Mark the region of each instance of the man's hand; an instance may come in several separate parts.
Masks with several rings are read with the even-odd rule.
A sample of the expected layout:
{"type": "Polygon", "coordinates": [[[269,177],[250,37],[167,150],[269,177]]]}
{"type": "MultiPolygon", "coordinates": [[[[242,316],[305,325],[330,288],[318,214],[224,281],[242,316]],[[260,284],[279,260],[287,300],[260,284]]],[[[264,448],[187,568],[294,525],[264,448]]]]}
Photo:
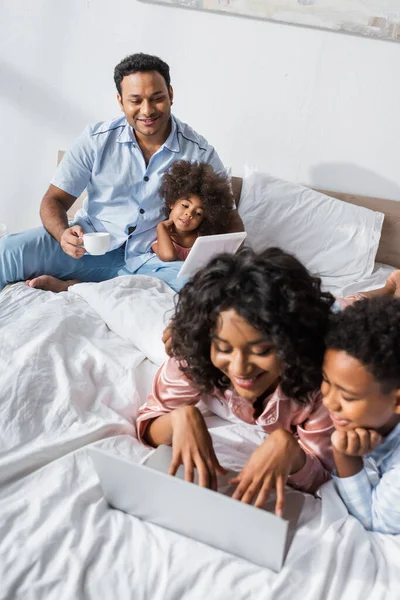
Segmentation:
{"type": "Polygon", "coordinates": [[[276,488],[276,502],[275,513],[282,517],[284,505],[284,490],[289,474],[296,472],[304,466],[305,460],[305,454],[292,434],[282,429],[275,431],[255,450],[242,470],[230,483],[238,484],[232,497],[245,503],[251,503],[256,496],[255,507],[261,507],[267,499],[272,489],[276,488]]]}
{"type": "Polygon", "coordinates": [[[355,456],[360,457],[375,450],[376,446],[382,441],[382,436],[375,431],[370,429],[357,428],[349,431],[341,431],[337,430],[332,434],[331,438],[333,449],[338,453],[353,457],[355,456]]]}
{"type": "Polygon", "coordinates": [[[184,466],[185,478],[186,481],[193,482],[194,478],[194,469],[197,469],[200,486],[212,489],[217,491],[217,473],[222,474],[226,474],[225,470],[219,463],[214,451],[212,441],[203,417],[199,410],[193,406],[187,406],[176,409],[170,413],[172,425],[172,444],[173,456],[169,471],[169,475],[174,475],[181,464],[184,466]]]}
{"type": "Polygon", "coordinates": [[[60,240],[60,244],[64,252],[68,255],[76,259],[80,259],[86,252],[83,246],[83,239],[84,231],[82,227],[78,225],[75,225],[66,229],[65,229],[61,236],[60,240]]]}

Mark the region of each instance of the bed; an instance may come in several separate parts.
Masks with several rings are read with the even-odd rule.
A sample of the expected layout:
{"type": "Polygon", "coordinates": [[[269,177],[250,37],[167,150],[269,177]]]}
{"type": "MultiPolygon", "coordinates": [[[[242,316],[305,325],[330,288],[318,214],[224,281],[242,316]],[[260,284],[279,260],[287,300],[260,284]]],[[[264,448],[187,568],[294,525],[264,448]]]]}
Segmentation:
{"type": "MultiPolygon", "coordinates": [[[[311,600],[388,600],[398,597],[400,581],[400,538],[368,533],[349,515],[329,482],[321,488],[318,498],[288,489],[289,500],[302,509],[282,571],[277,574],[107,507],[87,449],[95,445],[139,462],[149,451],[136,440],[135,417],[150,388],[154,372],[165,357],[160,335],[174,308],[174,293],[162,282],[146,277],[123,277],[99,284],[79,284],[60,294],[31,289],[19,282],[0,293],[1,436],[0,441],[0,598],[10,600],[94,599],[147,600],[260,600],[297,598],[311,600]]],[[[400,267],[398,244],[400,229],[400,203],[340,194],[345,202],[365,206],[386,213],[374,266],[368,277],[341,288],[342,294],[381,286],[394,267],[400,267]]],[[[260,433],[242,424],[227,423],[208,415],[207,420],[221,464],[233,470],[239,470],[260,440],[260,433]]],[[[233,190],[239,200],[242,181],[234,177],[233,190]]],[[[237,535],[244,534],[237,523],[237,535]]]]}

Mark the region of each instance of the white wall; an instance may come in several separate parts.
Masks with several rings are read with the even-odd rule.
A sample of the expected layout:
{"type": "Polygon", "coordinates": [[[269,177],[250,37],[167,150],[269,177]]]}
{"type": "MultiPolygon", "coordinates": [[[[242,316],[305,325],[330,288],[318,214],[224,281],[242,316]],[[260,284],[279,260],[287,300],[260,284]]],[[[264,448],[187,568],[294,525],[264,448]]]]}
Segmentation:
{"type": "Polygon", "coordinates": [[[234,173],[241,175],[245,162],[286,178],[315,186],[400,200],[400,85],[399,74],[400,44],[236,17],[141,3],[133,0],[4,0],[0,4],[0,148],[1,166],[0,219],[13,231],[40,224],[38,211],[41,198],[53,173],[58,149],[65,149],[88,122],[110,119],[118,114],[113,79],[113,68],[125,55],[138,51],[158,54],[170,64],[176,97],[174,112],[208,138],[234,173]]]}

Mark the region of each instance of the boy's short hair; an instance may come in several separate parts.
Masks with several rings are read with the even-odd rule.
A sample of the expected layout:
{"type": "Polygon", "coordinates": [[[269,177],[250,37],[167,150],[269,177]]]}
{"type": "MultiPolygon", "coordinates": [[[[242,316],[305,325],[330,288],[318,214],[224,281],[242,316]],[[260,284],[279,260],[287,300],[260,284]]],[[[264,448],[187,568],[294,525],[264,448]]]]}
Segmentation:
{"type": "Polygon", "coordinates": [[[373,376],[381,385],[384,393],[389,393],[393,390],[400,387],[400,299],[392,296],[385,296],[360,300],[340,313],[332,315],[326,341],[327,349],[343,351],[359,361],[373,376]]]}
{"type": "Polygon", "coordinates": [[[201,162],[193,162],[182,160],[173,163],[169,170],[163,175],[160,193],[165,201],[166,214],[170,213],[170,208],[178,199],[187,198],[191,195],[197,195],[203,202],[205,217],[199,228],[199,234],[204,235],[227,233],[231,214],[234,204],[234,200],[229,181],[228,176],[217,174],[209,164],[201,162]]]}
{"type": "Polygon", "coordinates": [[[168,91],[170,87],[170,70],[169,65],[159,58],[159,57],[142,53],[137,53],[126,57],[114,68],[114,81],[119,94],[122,95],[121,88],[122,79],[126,76],[139,72],[145,72],[156,71],[164,78],[168,91]]]}

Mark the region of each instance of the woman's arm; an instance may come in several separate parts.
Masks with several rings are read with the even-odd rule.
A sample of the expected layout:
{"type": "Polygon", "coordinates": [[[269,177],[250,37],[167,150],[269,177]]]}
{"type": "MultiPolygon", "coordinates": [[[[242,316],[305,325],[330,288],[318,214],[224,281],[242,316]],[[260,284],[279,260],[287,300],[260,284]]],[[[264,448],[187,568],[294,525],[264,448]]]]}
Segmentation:
{"type": "Polygon", "coordinates": [[[296,435],[299,446],[305,451],[305,461],[302,468],[296,472],[292,472],[287,482],[294,487],[308,492],[313,493],[324,483],[330,478],[330,474],[334,467],[331,439],[334,428],[327,409],[323,406],[321,392],[314,393],[313,407],[307,418],[296,426],[296,435]]]}
{"type": "Polygon", "coordinates": [[[225,472],[219,463],[214,452],[212,441],[202,414],[195,405],[200,399],[200,393],[191,383],[180,370],[178,365],[174,359],[168,359],[155,375],[152,393],[145,404],[140,408],[137,423],[138,438],[145,443],[154,447],[163,444],[172,445],[173,456],[169,472],[172,476],[183,463],[185,474],[185,479],[192,482],[194,478],[194,473],[197,469],[200,485],[216,489],[216,474],[225,472]]]}
{"type": "Polygon", "coordinates": [[[172,219],[169,219],[158,224],[156,229],[157,233],[157,241],[152,246],[153,250],[162,261],[168,262],[177,260],[177,253],[173,243],[171,237],[170,229],[173,223],[172,219]]]}
{"type": "Polygon", "coordinates": [[[142,435],[142,440],[147,444],[153,447],[157,447],[160,445],[171,445],[172,441],[172,431],[173,433],[171,417],[173,413],[169,413],[157,417],[147,423],[147,426],[142,435]]]}
{"type": "Polygon", "coordinates": [[[194,482],[195,469],[198,474],[199,485],[217,490],[217,473],[225,474],[225,470],[220,465],[214,451],[212,441],[203,417],[196,406],[184,406],[174,410],[169,414],[158,417],[151,422],[145,433],[145,439],[154,446],[162,444],[172,444],[173,456],[169,471],[169,475],[175,475],[180,465],[184,465],[185,481],[194,482]]]}
{"type": "MultiPolygon", "coordinates": [[[[191,382],[180,369],[177,361],[173,358],[168,358],[158,370],[153,381],[152,391],[149,395],[145,404],[140,407],[136,424],[137,428],[138,440],[148,444],[146,431],[150,424],[153,420],[162,416],[167,416],[176,409],[186,406],[194,406],[201,400],[201,393],[191,382]]],[[[160,441],[150,445],[171,444],[171,437],[169,427],[169,420],[165,419],[158,424],[159,429],[164,429],[163,424],[165,422],[165,431],[158,432],[155,428],[155,436],[160,436],[160,441]]]]}

